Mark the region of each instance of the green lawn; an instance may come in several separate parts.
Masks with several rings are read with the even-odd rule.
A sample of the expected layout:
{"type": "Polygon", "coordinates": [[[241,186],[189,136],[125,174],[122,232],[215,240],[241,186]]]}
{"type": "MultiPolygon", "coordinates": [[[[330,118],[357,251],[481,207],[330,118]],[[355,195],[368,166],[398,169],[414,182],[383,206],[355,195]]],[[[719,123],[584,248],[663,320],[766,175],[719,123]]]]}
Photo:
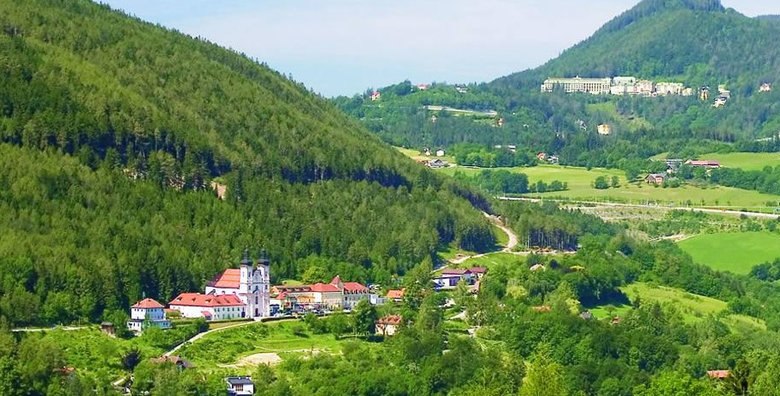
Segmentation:
{"type": "MultiPolygon", "coordinates": [[[[734,331],[739,332],[762,330],[766,328],[765,324],[760,320],[743,315],[723,314],[727,307],[727,303],[721,300],[689,293],[679,289],[653,285],[641,282],[637,282],[620,288],[632,301],[638,297],[643,303],[656,302],[673,307],[679,311],[687,323],[693,323],[711,315],[721,316],[721,320],[734,331]]],[[[631,308],[627,304],[609,309],[605,306],[597,307],[589,310],[599,319],[606,319],[611,315],[624,316],[631,308]]]]}
{"type": "Polygon", "coordinates": [[[714,153],[698,156],[702,159],[713,160],[719,161],[722,166],[732,168],[740,168],[746,170],[761,170],[766,166],[776,167],[776,166],[780,165],[780,153],[756,153],[737,152],[733,153],[724,153],[726,154],[714,153]]]}
{"type": "Polygon", "coordinates": [[[679,246],[693,257],[695,262],[709,266],[717,270],[728,271],[739,274],[747,274],[754,265],[780,258],[780,235],[767,232],[743,232],[741,233],[725,233],[700,235],[680,242],[679,246]]]}

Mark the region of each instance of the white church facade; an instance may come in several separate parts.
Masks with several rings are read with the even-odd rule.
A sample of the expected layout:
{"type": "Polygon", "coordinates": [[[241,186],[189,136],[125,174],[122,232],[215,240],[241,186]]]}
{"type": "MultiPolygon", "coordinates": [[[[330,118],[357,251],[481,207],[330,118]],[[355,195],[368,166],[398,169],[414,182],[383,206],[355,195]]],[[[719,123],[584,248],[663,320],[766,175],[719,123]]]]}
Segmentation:
{"type": "Polygon", "coordinates": [[[248,250],[246,250],[238,268],[226,269],[206,285],[205,294],[193,293],[184,293],[170,302],[170,308],[177,310],[186,318],[204,317],[208,320],[215,320],[229,318],[261,318],[270,316],[270,262],[265,251],[261,252],[259,259],[255,263],[250,259],[248,250]]]}

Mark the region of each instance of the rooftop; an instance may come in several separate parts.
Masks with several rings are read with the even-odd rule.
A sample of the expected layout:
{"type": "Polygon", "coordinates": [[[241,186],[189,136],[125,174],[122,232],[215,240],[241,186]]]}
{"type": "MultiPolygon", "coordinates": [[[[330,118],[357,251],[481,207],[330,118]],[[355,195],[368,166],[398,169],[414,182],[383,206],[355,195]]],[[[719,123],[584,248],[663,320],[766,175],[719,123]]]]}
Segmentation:
{"type": "Polygon", "coordinates": [[[160,308],[164,308],[164,306],[155,300],[150,298],[145,298],[134,305],[130,308],[151,309],[160,308]]]}
{"type": "Polygon", "coordinates": [[[169,305],[208,307],[231,306],[242,306],[244,305],[236,295],[229,294],[223,295],[208,295],[197,293],[182,293],[169,303],[169,305]]]}

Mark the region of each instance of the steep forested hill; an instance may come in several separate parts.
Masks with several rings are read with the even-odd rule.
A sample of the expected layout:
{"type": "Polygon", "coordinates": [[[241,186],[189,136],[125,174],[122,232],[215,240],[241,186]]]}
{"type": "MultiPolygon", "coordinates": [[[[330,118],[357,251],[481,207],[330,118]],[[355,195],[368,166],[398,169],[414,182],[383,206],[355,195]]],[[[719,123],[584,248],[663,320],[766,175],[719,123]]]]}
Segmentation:
{"type": "Polygon", "coordinates": [[[78,319],[96,320],[107,311],[125,308],[144,293],[164,301],[182,290],[198,289],[218,271],[234,263],[243,247],[266,248],[272,253],[274,279],[305,275],[314,280],[340,273],[344,278],[389,282],[392,274],[402,273],[450,242],[476,251],[491,248],[495,241],[489,225],[464,197],[479,203],[480,196],[424,170],[373,137],[325,101],[280,74],[240,54],[126,16],[86,0],[0,2],[0,166],[0,315],[14,324],[66,322],[78,319]],[[214,180],[227,185],[227,199],[219,201],[208,185],[214,180]]]}

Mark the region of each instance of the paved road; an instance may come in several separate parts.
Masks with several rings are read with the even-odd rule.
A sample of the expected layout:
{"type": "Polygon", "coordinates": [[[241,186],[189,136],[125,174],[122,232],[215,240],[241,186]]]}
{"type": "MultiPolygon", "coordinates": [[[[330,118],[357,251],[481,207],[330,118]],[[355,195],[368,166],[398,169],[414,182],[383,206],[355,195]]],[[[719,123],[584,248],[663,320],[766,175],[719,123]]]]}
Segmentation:
{"type": "Polygon", "coordinates": [[[13,332],[40,332],[57,330],[70,331],[74,331],[79,330],[88,329],[93,326],[56,326],[58,327],[36,328],[18,328],[10,330],[13,332]]]}
{"type": "Polygon", "coordinates": [[[764,213],[746,212],[735,210],[718,209],[687,207],[681,207],[641,204],[632,204],[586,201],[577,201],[550,199],[545,199],[517,197],[509,197],[501,196],[496,199],[508,201],[520,201],[533,202],[550,201],[568,204],[582,204],[606,207],[623,207],[634,208],[657,209],[678,210],[738,216],[744,215],[748,217],[763,219],[770,219],[774,220],[780,218],[780,215],[764,213]]]}

